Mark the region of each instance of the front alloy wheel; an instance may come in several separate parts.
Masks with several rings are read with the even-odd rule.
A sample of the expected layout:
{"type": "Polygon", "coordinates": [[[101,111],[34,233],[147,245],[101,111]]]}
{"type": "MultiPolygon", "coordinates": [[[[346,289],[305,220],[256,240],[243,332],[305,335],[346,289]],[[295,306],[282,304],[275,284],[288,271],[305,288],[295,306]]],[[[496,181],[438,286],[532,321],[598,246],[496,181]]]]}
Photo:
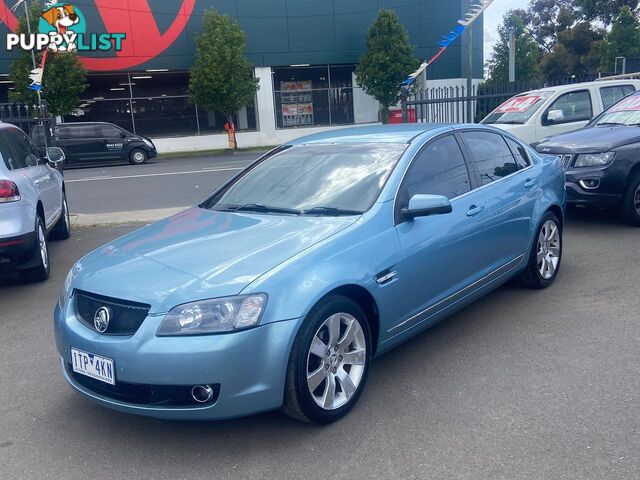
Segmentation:
{"type": "Polygon", "coordinates": [[[338,420],[348,413],[357,401],[366,383],[372,350],[370,327],[366,315],[358,304],[349,298],[332,294],[324,299],[310,311],[301,326],[294,343],[287,371],[284,407],[285,413],[297,419],[311,423],[326,424],[338,420]]]}

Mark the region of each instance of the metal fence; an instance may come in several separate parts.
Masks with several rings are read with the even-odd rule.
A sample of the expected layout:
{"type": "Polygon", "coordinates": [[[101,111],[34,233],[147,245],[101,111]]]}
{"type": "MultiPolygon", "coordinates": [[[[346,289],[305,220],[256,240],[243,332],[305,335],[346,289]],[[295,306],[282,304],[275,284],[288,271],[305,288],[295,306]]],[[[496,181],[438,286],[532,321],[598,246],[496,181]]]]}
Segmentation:
{"type": "Polygon", "coordinates": [[[16,103],[0,103],[0,121],[13,124],[17,126],[29,134],[35,125],[42,125],[43,121],[49,122],[50,118],[44,106],[32,105],[16,103]]]}
{"type": "Polygon", "coordinates": [[[553,82],[515,82],[504,84],[481,84],[472,86],[471,90],[467,90],[464,86],[446,87],[433,87],[412,92],[402,101],[403,121],[407,122],[430,123],[475,123],[481,120],[499,105],[516,94],[545,87],[593,80],[593,78],[574,77],[565,81],[553,82]],[[467,108],[469,102],[471,106],[469,117],[467,108]]]}

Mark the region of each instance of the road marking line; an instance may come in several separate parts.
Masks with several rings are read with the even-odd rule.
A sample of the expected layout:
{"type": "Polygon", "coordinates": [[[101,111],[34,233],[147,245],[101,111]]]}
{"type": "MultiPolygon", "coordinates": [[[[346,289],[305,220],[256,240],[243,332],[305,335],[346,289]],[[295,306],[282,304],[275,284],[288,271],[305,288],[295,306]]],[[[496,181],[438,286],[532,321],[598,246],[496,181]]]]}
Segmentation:
{"type": "Polygon", "coordinates": [[[188,174],[192,174],[212,172],[235,171],[239,171],[244,169],[244,167],[226,168],[209,169],[193,171],[172,172],[168,172],[148,174],[143,174],[120,176],[108,176],[90,177],[78,179],[65,180],[65,183],[69,183],[104,180],[121,179],[138,178],[145,177],[164,176],[188,174]]]}

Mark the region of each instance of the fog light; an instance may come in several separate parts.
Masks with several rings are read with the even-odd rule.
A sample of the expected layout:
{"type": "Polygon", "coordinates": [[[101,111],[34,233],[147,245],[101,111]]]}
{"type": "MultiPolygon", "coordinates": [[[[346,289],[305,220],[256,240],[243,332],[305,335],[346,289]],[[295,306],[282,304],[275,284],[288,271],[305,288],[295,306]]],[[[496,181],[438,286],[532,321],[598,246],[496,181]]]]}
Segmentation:
{"type": "Polygon", "coordinates": [[[600,183],[600,179],[598,178],[584,178],[579,181],[579,183],[584,189],[591,190],[598,188],[600,183]]]}

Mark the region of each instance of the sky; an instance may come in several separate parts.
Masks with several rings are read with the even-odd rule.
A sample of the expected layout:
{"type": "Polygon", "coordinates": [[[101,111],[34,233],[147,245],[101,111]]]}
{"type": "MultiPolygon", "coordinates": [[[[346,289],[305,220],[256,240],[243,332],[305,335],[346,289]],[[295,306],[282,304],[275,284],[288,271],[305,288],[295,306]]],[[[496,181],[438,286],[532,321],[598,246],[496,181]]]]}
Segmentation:
{"type": "Polygon", "coordinates": [[[503,14],[508,10],[516,8],[526,8],[530,0],[496,0],[484,11],[484,58],[485,62],[489,60],[492,50],[493,44],[498,40],[497,28],[502,21],[503,14]]]}

